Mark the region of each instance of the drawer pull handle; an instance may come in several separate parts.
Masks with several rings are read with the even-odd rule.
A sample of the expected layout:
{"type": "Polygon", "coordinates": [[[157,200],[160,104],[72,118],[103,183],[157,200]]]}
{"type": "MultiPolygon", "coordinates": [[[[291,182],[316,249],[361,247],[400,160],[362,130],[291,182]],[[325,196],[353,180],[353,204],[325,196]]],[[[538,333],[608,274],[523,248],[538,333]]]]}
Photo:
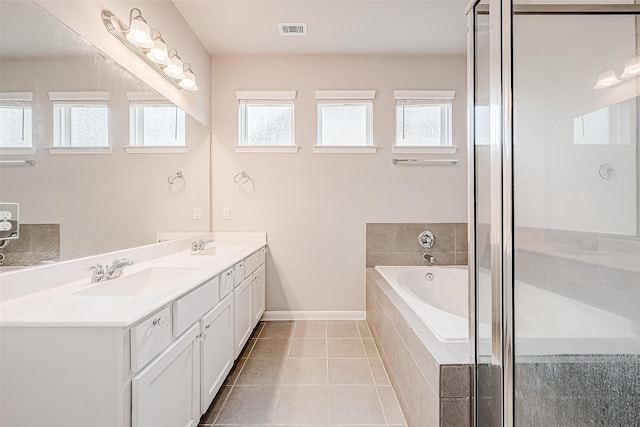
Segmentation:
{"type": "Polygon", "coordinates": [[[160,328],[164,328],[168,326],[168,321],[167,323],[166,319],[162,316],[155,319],[153,320],[152,324],[157,327],[160,328]]]}

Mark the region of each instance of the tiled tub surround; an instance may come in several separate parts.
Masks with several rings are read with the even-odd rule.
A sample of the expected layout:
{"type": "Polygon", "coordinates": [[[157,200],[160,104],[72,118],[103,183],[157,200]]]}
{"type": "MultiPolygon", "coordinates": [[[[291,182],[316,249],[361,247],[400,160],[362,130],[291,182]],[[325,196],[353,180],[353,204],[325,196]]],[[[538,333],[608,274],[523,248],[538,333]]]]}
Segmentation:
{"type": "Polygon", "coordinates": [[[4,262],[0,265],[5,266],[26,266],[35,265],[44,261],[57,261],[60,257],[60,224],[20,224],[20,233],[18,239],[10,240],[7,246],[0,251],[5,257],[4,262]]]}
{"type": "Polygon", "coordinates": [[[405,421],[366,322],[359,321],[271,321],[259,323],[216,398],[200,421],[200,427],[224,425],[244,426],[249,425],[311,426],[316,427],[335,425],[350,426],[406,426],[405,421]]]}
{"type": "Polygon", "coordinates": [[[471,402],[471,370],[468,344],[464,342],[455,342],[445,343],[439,340],[426,325],[397,294],[378,272],[372,269],[367,269],[366,280],[366,299],[367,321],[409,426],[424,427],[437,426],[466,427],[470,426],[471,402]]]}
{"type": "Polygon", "coordinates": [[[366,223],[366,267],[371,268],[379,265],[392,266],[412,266],[433,265],[422,258],[426,251],[435,257],[435,265],[468,265],[467,223],[366,223]],[[418,242],[418,236],[426,229],[434,233],[435,243],[433,247],[425,250],[418,242]]]}

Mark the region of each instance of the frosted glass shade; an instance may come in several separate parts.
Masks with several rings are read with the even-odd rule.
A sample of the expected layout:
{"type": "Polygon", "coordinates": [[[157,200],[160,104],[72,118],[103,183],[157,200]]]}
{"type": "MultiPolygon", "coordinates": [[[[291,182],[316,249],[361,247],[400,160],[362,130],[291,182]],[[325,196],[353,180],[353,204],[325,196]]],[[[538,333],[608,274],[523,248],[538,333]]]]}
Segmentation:
{"type": "Polygon", "coordinates": [[[183,69],[183,64],[179,57],[174,56],[170,58],[170,63],[164,70],[165,74],[176,79],[182,79],[185,77],[183,69]]]}
{"type": "Polygon", "coordinates": [[[597,84],[593,87],[596,89],[601,89],[611,87],[616,85],[620,83],[620,81],[617,77],[614,70],[608,70],[601,73],[598,77],[597,84]]]}
{"type": "Polygon", "coordinates": [[[150,30],[148,26],[141,17],[137,17],[132,20],[130,28],[126,35],[126,39],[131,43],[136,46],[143,48],[149,49],[154,47],[154,42],[151,37],[150,30]]]}
{"type": "Polygon", "coordinates": [[[640,74],[640,57],[635,57],[631,58],[626,61],[624,70],[621,76],[623,78],[630,78],[640,74]]]}
{"type": "Polygon", "coordinates": [[[154,39],[154,47],[149,50],[146,55],[149,59],[155,63],[165,66],[170,66],[171,62],[169,58],[168,51],[166,44],[160,39],[154,39]]]}
{"type": "Polygon", "coordinates": [[[179,83],[180,87],[186,90],[194,91],[198,90],[195,80],[195,78],[194,73],[189,70],[188,70],[184,72],[185,77],[179,83]]]}

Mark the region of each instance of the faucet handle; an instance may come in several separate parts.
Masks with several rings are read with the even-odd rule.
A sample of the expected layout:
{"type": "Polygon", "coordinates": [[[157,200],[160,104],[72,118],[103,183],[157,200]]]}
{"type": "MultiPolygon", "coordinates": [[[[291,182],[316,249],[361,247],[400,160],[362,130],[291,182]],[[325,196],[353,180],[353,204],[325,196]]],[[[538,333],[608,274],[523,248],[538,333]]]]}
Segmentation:
{"type": "Polygon", "coordinates": [[[104,272],[104,266],[100,264],[98,264],[91,266],[84,269],[86,271],[90,271],[95,270],[95,274],[99,274],[103,272],[104,272]]]}
{"type": "Polygon", "coordinates": [[[112,266],[116,267],[130,265],[134,264],[134,262],[133,260],[125,259],[116,259],[112,262],[112,266]]]}

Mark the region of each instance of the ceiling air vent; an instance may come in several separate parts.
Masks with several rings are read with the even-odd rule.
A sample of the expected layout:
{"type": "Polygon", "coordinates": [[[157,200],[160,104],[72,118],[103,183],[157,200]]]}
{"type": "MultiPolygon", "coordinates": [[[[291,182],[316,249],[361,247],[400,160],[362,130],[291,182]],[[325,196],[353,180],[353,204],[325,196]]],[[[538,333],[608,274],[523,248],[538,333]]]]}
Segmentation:
{"type": "Polygon", "coordinates": [[[277,26],[278,26],[279,34],[282,36],[307,36],[307,23],[278,23],[277,26]]]}

